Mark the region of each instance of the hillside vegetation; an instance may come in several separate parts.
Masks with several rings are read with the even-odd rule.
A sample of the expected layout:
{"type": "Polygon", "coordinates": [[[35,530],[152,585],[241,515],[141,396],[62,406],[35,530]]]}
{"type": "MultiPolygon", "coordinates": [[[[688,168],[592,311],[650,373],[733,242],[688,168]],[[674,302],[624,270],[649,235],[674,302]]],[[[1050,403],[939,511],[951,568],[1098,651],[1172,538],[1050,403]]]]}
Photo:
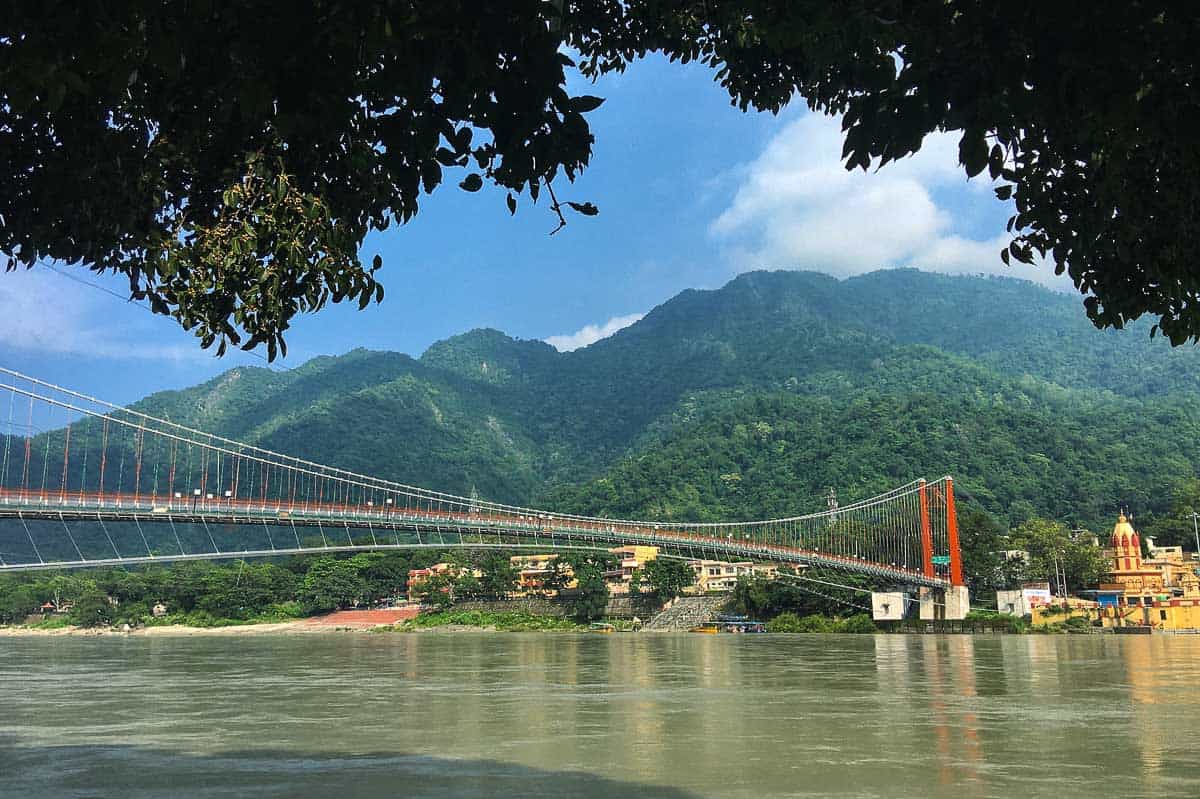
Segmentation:
{"type": "Polygon", "coordinates": [[[319,358],[289,372],[239,368],[193,389],[152,395],[139,408],[291,454],[440,490],[593,513],[673,519],[760,517],[817,508],[831,485],[847,501],[923,476],[955,475],[966,502],[1011,525],[1037,515],[1102,529],[1123,503],[1144,519],[1168,512],[1175,486],[1195,475],[1200,444],[1200,357],[1191,345],[1173,349],[1143,326],[1102,333],[1089,326],[1076,299],[1016,280],[941,276],[911,271],[885,271],[842,281],[810,272],[761,272],[742,275],[717,291],[685,291],[616,335],[577,352],[559,353],[541,341],[517,341],[495,330],[477,330],[434,344],[418,360],[396,353],[356,351],[334,358],[319,358]]]}

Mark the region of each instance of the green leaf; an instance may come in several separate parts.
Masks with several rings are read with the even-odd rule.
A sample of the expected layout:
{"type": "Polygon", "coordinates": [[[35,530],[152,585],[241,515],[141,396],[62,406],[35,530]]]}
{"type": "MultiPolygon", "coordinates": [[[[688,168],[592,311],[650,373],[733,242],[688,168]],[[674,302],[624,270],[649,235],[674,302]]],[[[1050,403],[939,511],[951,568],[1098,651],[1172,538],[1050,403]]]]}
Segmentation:
{"type": "Polygon", "coordinates": [[[599,212],[598,207],[589,202],[581,203],[573,202],[569,202],[566,204],[576,211],[586,216],[596,216],[599,212]]]}
{"type": "Polygon", "coordinates": [[[999,144],[994,144],[988,158],[988,166],[990,177],[994,180],[999,177],[1003,170],[1004,162],[1004,156],[1002,148],[999,144]]]}
{"type": "Polygon", "coordinates": [[[569,102],[569,109],[574,112],[583,113],[589,112],[596,109],[605,102],[604,98],[587,95],[572,98],[569,102]]]}
{"type": "Polygon", "coordinates": [[[425,161],[421,166],[421,174],[422,184],[426,193],[431,193],[441,181],[442,177],[442,172],[440,167],[436,161],[425,161]]]}
{"type": "Polygon", "coordinates": [[[983,131],[978,129],[964,131],[959,144],[959,162],[964,166],[969,177],[974,177],[985,169],[988,163],[988,149],[986,139],[983,131]]]}

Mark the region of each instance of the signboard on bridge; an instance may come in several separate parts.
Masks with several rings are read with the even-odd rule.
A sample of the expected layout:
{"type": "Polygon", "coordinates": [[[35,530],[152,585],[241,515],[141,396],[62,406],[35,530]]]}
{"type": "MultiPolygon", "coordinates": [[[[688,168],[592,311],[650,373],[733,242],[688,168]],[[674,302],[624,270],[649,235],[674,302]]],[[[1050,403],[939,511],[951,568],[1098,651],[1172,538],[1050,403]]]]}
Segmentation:
{"type": "Polygon", "coordinates": [[[950,565],[950,555],[934,555],[931,560],[934,565],[950,565]]]}

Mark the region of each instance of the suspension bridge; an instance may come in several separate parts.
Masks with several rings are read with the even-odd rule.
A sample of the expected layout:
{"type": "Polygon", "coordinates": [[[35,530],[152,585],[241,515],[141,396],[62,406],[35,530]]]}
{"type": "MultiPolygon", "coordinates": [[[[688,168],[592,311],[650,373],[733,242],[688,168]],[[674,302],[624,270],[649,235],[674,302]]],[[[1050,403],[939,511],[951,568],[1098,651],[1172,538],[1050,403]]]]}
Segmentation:
{"type": "Polygon", "coordinates": [[[629,545],[655,545],[664,557],[771,562],[794,566],[798,575],[815,566],[868,576],[877,587],[945,594],[964,590],[952,479],[917,480],[869,499],[808,514],[768,520],[696,523],[615,519],[553,512],[430,490],[285,455],[110,403],[0,366],[0,419],[3,451],[0,466],[0,572],[371,550],[461,547],[469,548],[602,550],[629,545]]]}

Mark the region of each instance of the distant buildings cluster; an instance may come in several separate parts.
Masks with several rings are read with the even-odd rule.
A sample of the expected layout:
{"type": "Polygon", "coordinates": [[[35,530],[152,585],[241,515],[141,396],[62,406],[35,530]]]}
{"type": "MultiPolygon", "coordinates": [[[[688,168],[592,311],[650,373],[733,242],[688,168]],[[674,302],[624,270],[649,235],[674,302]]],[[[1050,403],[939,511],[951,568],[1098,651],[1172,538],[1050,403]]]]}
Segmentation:
{"type": "MultiPolygon", "coordinates": [[[[564,590],[569,591],[578,586],[571,566],[554,553],[516,554],[508,560],[516,575],[515,585],[508,597],[517,598],[532,596],[552,597],[564,590]]],[[[695,594],[732,591],[740,577],[758,575],[772,579],[778,574],[778,566],[771,564],[758,564],[748,561],[731,562],[715,560],[698,559],[687,562],[693,573],[693,583],[683,592],[695,594]]],[[[634,575],[659,556],[659,547],[631,545],[608,549],[616,559],[616,565],[602,574],[611,595],[628,595],[634,582],[634,575]]],[[[413,569],[408,572],[408,593],[410,598],[419,599],[426,593],[423,586],[430,578],[441,575],[456,579],[468,575],[478,578],[484,575],[478,568],[448,563],[437,563],[427,568],[413,569]]]]}
{"type": "Polygon", "coordinates": [[[1110,566],[1108,578],[1095,589],[1081,592],[1079,597],[1052,599],[1047,583],[1027,584],[1018,590],[997,592],[997,604],[999,611],[1019,615],[1030,615],[1035,624],[1059,621],[1065,612],[1068,617],[1083,618],[1106,628],[1136,627],[1165,630],[1200,630],[1200,578],[1197,574],[1197,564],[1188,560],[1180,546],[1160,547],[1147,538],[1148,557],[1142,555],[1141,539],[1123,512],[1118,518],[1104,552],[1110,566]]]}

